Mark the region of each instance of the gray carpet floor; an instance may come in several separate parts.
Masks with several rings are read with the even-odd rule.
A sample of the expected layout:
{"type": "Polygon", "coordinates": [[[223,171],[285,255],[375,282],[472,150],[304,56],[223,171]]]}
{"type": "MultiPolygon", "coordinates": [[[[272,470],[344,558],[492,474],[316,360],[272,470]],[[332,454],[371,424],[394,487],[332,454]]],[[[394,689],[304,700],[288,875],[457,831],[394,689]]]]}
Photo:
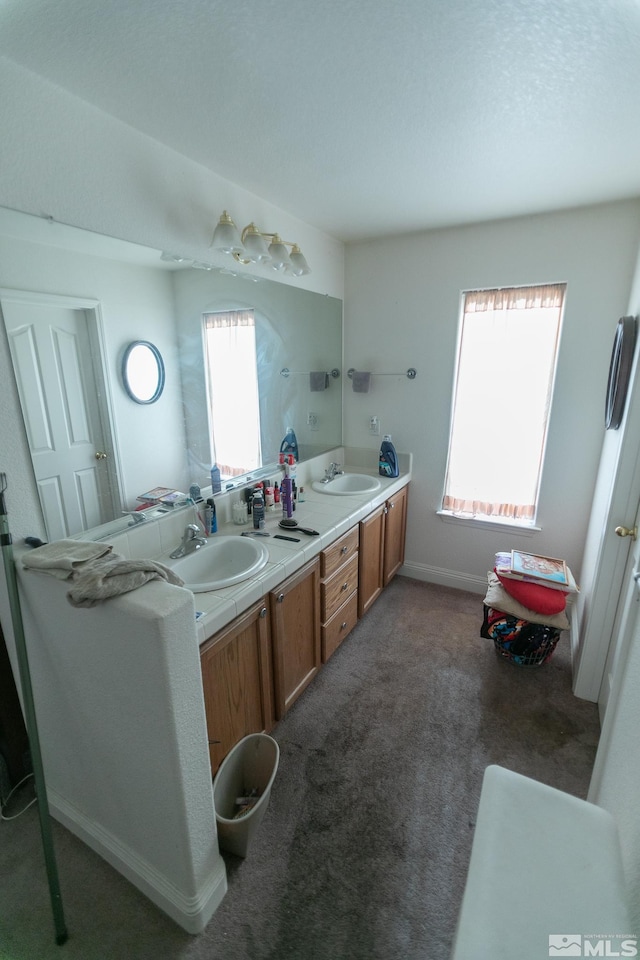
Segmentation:
{"type": "Polygon", "coordinates": [[[484,768],[494,762],[580,797],[586,797],[599,733],[597,707],[572,696],[568,634],[564,634],[551,661],[540,668],[519,668],[498,658],[490,641],[479,638],[483,603],[480,596],[397,577],[273,732],[282,752],[268,812],[245,861],[225,854],[230,891],[204,933],[194,938],[179,929],[113,870],[61,826],[53,825],[69,939],[63,947],[55,946],[35,809],[13,822],[0,824],[0,960],[324,960],[447,960],[464,886],[484,768]]]}

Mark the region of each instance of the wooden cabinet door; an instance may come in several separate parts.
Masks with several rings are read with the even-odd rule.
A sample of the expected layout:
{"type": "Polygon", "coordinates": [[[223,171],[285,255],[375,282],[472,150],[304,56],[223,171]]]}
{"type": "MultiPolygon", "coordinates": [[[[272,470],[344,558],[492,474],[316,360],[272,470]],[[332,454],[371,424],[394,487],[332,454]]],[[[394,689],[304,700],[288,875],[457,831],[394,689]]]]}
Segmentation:
{"type": "Polygon", "coordinates": [[[277,719],[281,719],[291,705],[303,691],[321,666],[320,627],[320,559],[316,558],[288,579],[270,594],[271,620],[273,642],[274,664],[275,711],[277,719]]]}
{"type": "Polygon", "coordinates": [[[387,585],[404,562],[407,496],[407,488],[405,487],[387,501],[385,506],[386,510],[385,520],[383,574],[383,586],[387,585]]]}
{"type": "Polygon", "coordinates": [[[362,617],[377,598],[383,589],[383,560],[385,517],[385,506],[381,505],[360,523],[359,556],[358,594],[358,618],[362,617]]]}
{"type": "Polygon", "coordinates": [[[273,703],[273,684],[271,664],[270,624],[267,605],[264,598],[229,625],[201,646],[200,658],[212,773],[216,772],[225,756],[237,742],[250,733],[268,732],[274,724],[273,703]]]}

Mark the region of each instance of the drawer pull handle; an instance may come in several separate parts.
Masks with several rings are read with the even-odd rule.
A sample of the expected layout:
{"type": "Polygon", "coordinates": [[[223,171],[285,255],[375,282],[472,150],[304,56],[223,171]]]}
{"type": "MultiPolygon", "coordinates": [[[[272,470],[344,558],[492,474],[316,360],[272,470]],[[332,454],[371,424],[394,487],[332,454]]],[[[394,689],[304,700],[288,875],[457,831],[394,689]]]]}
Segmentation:
{"type": "Polygon", "coordinates": [[[342,585],[341,589],[342,591],[346,591],[348,588],[348,582],[346,582],[342,585]]]}
{"type": "Polygon", "coordinates": [[[343,630],[347,627],[347,621],[343,621],[345,622],[342,622],[341,627],[340,629],[343,630]]]}
{"type": "Polygon", "coordinates": [[[343,555],[347,553],[349,548],[346,545],[341,548],[341,552],[343,555]]]}

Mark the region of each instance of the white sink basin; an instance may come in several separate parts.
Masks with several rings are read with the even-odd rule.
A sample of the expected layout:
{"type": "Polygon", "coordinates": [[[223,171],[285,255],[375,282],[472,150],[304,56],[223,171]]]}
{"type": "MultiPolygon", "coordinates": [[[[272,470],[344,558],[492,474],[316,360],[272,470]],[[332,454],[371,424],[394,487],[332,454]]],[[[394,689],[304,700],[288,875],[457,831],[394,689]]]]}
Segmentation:
{"type": "Polygon", "coordinates": [[[266,546],[256,539],[238,536],[213,536],[201,547],[187,556],[167,561],[167,565],[180,577],[184,580],[186,587],[195,593],[207,592],[236,584],[254,576],[266,565],[269,555],[266,546]]]}
{"type": "Polygon", "coordinates": [[[380,481],[377,477],[354,473],[338,474],[333,480],[327,482],[321,481],[314,481],[311,486],[315,491],[330,495],[335,495],[342,496],[374,493],[382,487],[380,481]]]}

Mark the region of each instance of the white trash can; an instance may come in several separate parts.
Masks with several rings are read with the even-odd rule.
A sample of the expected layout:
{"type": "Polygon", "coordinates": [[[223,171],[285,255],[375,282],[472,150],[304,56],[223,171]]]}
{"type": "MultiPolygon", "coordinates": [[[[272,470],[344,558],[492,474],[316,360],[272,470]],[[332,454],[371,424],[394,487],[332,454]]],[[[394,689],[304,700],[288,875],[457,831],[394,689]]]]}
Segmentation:
{"type": "Polygon", "coordinates": [[[266,734],[249,734],[235,745],[223,761],[214,779],[213,795],[219,843],[221,849],[241,857],[246,857],[248,847],[262,820],[268,806],[271,788],[279,764],[279,748],[277,742],[266,734]],[[257,798],[246,813],[236,816],[242,808],[236,803],[239,798],[251,796],[254,791],[257,798]]]}

